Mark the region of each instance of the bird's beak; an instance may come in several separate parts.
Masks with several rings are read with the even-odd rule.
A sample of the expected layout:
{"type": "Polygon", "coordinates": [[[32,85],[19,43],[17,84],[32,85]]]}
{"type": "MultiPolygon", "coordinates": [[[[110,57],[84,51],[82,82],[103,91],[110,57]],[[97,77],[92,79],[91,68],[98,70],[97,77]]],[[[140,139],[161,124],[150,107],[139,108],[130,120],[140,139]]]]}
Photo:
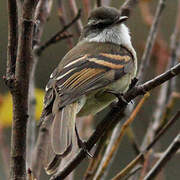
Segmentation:
{"type": "Polygon", "coordinates": [[[127,20],[129,18],[126,16],[120,16],[117,20],[117,22],[116,20],[114,24],[119,24],[127,20]]]}

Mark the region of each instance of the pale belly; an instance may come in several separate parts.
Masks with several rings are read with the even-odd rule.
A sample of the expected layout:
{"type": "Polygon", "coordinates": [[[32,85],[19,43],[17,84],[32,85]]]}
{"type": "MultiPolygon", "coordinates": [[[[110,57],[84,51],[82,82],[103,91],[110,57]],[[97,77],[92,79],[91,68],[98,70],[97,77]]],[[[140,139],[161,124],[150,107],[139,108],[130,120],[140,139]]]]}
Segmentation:
{"type": "MultiPolygon", "coordinates": [[[[105,91],[100,90],[93,93],[89,94],[87,98],[86,99],[84,95],[79,102],[84,103],[84,104],[81,109],[77,115],[78,117],[85,116],[90,115],[88,114],[93,114],[93,115],[99,112],[105,108],[114,101],[118,101],[117,100],[116,96],[110,93],[108,93],[105,91]]],[[[116,92],[123,93],[127,91],[131,82],[131,78],[130,74],[127,74],[117,81],[105,88],[105,90],[115,91],[116,92]]]]}

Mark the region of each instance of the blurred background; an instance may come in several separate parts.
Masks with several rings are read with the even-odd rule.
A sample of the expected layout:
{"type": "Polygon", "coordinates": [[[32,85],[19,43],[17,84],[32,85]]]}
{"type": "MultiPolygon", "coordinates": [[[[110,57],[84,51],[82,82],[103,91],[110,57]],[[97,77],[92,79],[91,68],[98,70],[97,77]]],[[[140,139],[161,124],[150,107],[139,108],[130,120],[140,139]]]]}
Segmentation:
{"type": "MultiPolygon", "coordinates": [[[[0,10],[0,17],[1,21],[0,26],[0,179],[4,180],[8,172],[9,166],[10,136],[12,113],[12,104],[10,94],[8,94],[8,90],[4,83],[2,78],[6,71],[7,35],[8,22],[7,15],[7,5],[6,1],[1,1],[0,10]]],[[[178,0],[167,0],[160,25],[158,37],[154,47],[149,67],[148,66],[146,80],[150,79],[159,74],[165,71],[170,51],[170,38],[173,31],[176,20],[178,0]]],[[[36,99],[37,104],[36,107],[36,119],[39,119],[41,111],[44,92],[43,91],[51,73],[56,66],[69,49],[69,46],[67,40],[63,40],[58,43],[53,45],[44,51],[40,58],[37,66],[35,75],[36,99]]],[[[144,1],[142,2],[147,2],[148,5],[142,3],[136,6],[127,24],[130,29],[133,45],[136,50],[139,61],[140,62],[149,30],[152,22],[152,16],[154,15],[158,1],[156,0],[148,0],[144,1]]],[[[151,96],[143,107],[133,123],[133,127],[137,140],[137,144],[141,144],[149,123],[153,117],[152,115],[156,109],[156,105],[159,94],[159,88],[157,88],[151,92],[151,96]]],[[[112,164],[111,169],[106,179],[109,179],[122,169],[126,164],[132,160],[135,156],[134,152],[128,138],[125,136],[116,155],[116,161],[112,164]]],[[[59,24],[58,13],[58,9],[57,2],[54,0],[51,14],[45,26],[42,41],[43,43],[59,30],[63,27],[59,24]]],[[[180,153],[167,164],[163,174],[162,180],[180,180],[180,173],[179,169],[180,165],[180,153]]],[[[163,137],[158,145],[159,152],[164,151],[171,142],[180,129],[180,121],[178,121],[163,137]]],[[[75,179],[82,179],[82,175],[88,164],[88,158],[78,167],[75,179]]],[[[105,116],[107,109],[95,116],[93,121],[87,122],[93,127],[101,119],[105,116]]],[[[81,18],[84,25],[86,21],[87,17],[87,11],[84,10],[83,5],[83,0],[78,0],[77,3],[78,7],[83,9],[81,18]]],[[[180,108],[180,100],[177,99],[169,115],[169,119],[180,108]]],[[[114,7],[119,7],[124,1],[114,0],[109,4],[114,7]]],[[[180,92],[180,79],[178,76],[177,83],[177,91],[180,92]]],[[[78,38],[74,32],[73,36],[75,40],[73,43],[75,44],[78,38]]],[[[95,0],[90,1],[91,7],[93,7],[95,0]]],[[[89,130],[86,135],[86,136],[90,135],[89,130]]]]}

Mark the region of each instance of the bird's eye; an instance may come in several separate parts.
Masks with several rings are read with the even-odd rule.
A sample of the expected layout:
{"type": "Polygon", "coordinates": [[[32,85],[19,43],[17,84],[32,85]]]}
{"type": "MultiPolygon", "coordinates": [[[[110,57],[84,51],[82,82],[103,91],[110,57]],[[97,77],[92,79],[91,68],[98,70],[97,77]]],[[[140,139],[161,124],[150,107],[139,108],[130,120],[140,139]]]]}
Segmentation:
{"type": "Polygon", "coordinates": [[[112,20],[110,19],[89,19],[88,21],[88,25],[93,27],[96,28],[103,28],[107,27],[112,24],[112,20]]]}
{"type": "Polygon", "coordinates": [[[97,24],[97,21],[94,19],[89,19],[88,21],[88,25],[93,25],[97,24]]]}

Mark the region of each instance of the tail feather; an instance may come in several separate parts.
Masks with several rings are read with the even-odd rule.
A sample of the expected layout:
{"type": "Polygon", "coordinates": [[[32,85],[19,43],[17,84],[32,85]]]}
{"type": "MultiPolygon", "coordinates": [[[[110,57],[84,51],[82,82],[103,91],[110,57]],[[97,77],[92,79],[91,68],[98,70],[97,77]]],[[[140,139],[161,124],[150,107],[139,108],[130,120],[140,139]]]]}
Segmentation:
{"type": "Polygon", "coordinates": [[[55,114],[55,117],[53,121],[51,132],[51,141],[52,147],[55,153],[59,155],[64,155],[62,154],[67,153],[67,150],[71,150],[71,148],[70,148],[72,145],[73,136],[75,136],[75,121],[77,110],[77,103],[73,103],[64,107],[62,110],[59,110],[53,114],[55,114]]]}
{"type": "Polygon", "coordinates": [[[57,170],[61,162],[62,158],[60,155],[55,155],[53,160],[46,166],[48,167],[45,167],[46,173],[49,175],[54,174],[57,170]]]}
{"type": "Polygon", "coordinates": [[[53,174],[58,170],[59,166],[64,158],[68,157],[72,152],[74,148],[74,144],[76,143],[75,124],[75,120],[78,106],[77,102],[66,106],[62,109],[54,108],[59,110],[56,111],[52,113],[55,115],[55,116],[53,120],[50,132],[49,142],[48,147],[47,160],[45,165],[45,169],[48,175],[49,174],[53,174]]]}

